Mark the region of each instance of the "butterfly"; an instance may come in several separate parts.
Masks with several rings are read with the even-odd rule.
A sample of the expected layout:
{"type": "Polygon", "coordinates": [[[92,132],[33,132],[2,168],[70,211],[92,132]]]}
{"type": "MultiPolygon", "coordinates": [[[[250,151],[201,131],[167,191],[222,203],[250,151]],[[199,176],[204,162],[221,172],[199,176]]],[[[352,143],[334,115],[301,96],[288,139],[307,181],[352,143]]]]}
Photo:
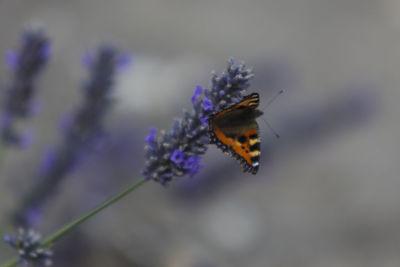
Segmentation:
{"type": "Polygon", "coordinates": [[[258,131],[258,125],[256,121],[257,117],[261,116],[263,112],[257,109],[259,102],[259,93],[253,93],[246,96],[239,102],[209,116],[208,120],[210,144],[216,144],[219,149],[235,158],[240,162],[244,172],[256,174],[258,170],[260,162],[260,141],[258,131]]]}

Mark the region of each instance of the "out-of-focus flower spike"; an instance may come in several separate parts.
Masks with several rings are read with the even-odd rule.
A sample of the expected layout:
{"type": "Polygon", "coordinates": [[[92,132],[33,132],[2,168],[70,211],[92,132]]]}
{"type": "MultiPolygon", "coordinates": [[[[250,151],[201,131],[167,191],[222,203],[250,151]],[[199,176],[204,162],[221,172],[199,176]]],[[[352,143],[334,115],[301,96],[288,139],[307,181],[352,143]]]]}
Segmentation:
{"type": "MultiPolygon", "coordinates": [[[[122,53],[117,49],[111,46],[101,46],[94,54],[89,53],[86,60],[89,73],[89,79],[84,85],[82,104],[69,116],[64,116],[62,122],[63,138],[60,145],[46,153],[42,166],[38,174],[38,182],[36,187],[32,188],[26,198],[21,201],[22,205],[14,216],[14,222],[19,225],[32,227],[32,223],[30,219],[29,213],[34,207],[35,213],[39,213],[45,201],[57,188],[60,183],[74,168],[89,151],[96,148],[96,145],[100,144],[100,138],[104,137],[103,126],[103,121],[106,114],[109,110],[112,102],[112,96],[111,92],[114,86],[115,77],[118,72],[120,58],[122,53]]],[[[155,129],[151,137],[149,137],[149,143],[156,143],[150,140],[155,137],[155,129]]]]}
{"type": "Polygon", "coordinates": [[[7,235],[3,237],[4,242],[8,244],[16,250],[19,256],[19,262],[27,265],[40,266],[51,266],[52,262],[51,257],[54,255],[51,249],[47,247],[39,247],[42,240],[41,235],[33,230],[32,229],[28,230],[20,228],[17,233],[11,235],[7,235]]]}
{"type": "Polygon", "coordinates": [[[23,141],[20,135],[14,128],[14,124],[17,120],[26,118],[33,115],[32,108],[32,102],[36,89],[36,82],[38,75],[42,70],[46,64],[50,56],[50,52],[51,48],[49,39],[43,30],[27,30],[22,35],[20,46],[17,50],[11,50],[6,53],[6,63],[12,73],[12,77],[8,85],[6,85],[6,94],[4,97],[2,122],[0,130],[0,135],[3,143],[7,145],[24,145],[23,141]],[[7,117],[6,123],[3,119],[7,117]]]}

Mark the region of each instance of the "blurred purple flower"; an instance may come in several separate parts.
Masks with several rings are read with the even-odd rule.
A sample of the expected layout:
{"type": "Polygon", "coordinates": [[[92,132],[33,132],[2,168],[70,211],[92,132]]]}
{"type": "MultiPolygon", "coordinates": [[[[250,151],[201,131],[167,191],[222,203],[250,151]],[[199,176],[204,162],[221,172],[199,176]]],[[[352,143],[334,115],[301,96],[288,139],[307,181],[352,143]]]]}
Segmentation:
{"type": "Polygon", "coordinates": [[[6,63],[12,72],[12,78],[10,83],[7,87],[4,99],[3,111],[3,118],[7,116],[7,120],[3,119],[1,124],[0,133],[3,143],[10,145],[21,145],[21,138],[14,128],[14,120],[26,118],[32,116],[31,111],[32,99],[35,92],[35,85],[37,77],[47,62],[50,54],[50,41],[46,34],[41,30],[28,30],[23,33],[20,47],[17,52],[13,50],[6,53],[6,63]]]}
{"type": "Polygon", "coordinates": [[[206,121],[209,115],[213,112],[217,112],[229,105],[233,104],[240,100],[243,96],[244,91],[249,87],[249,81],[253,76],[251,70],[245,68],[245,65],[240,63],[235,65],[233,59],[230,59],[227,66],[226,71],[219,76],[214,73],[211,79],[211,89],[204,89],[200,86],[196,86],[195,91],[191,99],[193,106],[193,112],[184,112],[184,118],[175,121],[172,129],[169,133],[163,132],[157,142],[155,136],[153,143],[146,142],[145,150],[146,152],[146,164],[142,172],[147,179],[151,179],[164,185],[168,184],[173,179],[186,174],[193,175],[201,168],[200,160],[200,156],[206,152],[209,141],[207,133],[208,129],[206,121]]]}
{"type": "Polygon", "coordinates": [[[42,239],[40,234],[32,230],[27,230],[20,228],[17,233],[11,236],[8,235],[4,236],[4,242],[8,244],[17,250],[19,257],[19,262],[29,265],[36,266],[51,266],[52,262],[51,258],[53,254],[52,250],[48,248],[44,247],[39,247],[42,239]]]}
{"type": "Polygon", "coordinates": [[[32,226],[27,215],[28,212],[33,206],[38,212],[43,205],[45,201],[56,189],[58,185],[76,165],[80,160],[85,152],[98,146],[100,138],[104,137],[103,132],[103,119],[109,109],[112,102],[111,93],[121,54],[118,50],[110,46],[102,46],[93,55],[92,61],[89,69],[90,75],[89,81],[85,83],[83,93],[84,93],[83,102],[79,108],[75,110],[71,117],[64,116],[63,135],[62,143],[58,147],[51,150],[46,154],[39,174],[38,183],[31,189],[29,194],[22,200],[22,204],[15,215],[14,220],[17,224],[25,226],[32,226]]]}

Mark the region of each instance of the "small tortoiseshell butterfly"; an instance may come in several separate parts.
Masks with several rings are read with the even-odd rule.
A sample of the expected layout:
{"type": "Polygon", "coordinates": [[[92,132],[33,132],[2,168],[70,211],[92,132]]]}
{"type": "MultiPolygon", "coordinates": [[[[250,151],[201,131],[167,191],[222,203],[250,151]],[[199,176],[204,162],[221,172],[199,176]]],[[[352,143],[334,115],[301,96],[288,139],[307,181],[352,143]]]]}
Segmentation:
{"type": "Polygon", "coordinates": [[[210,143],[213,143],[224,152],[235,158],[241,163],[244,172],[248,172],[253,174],[257,173],[259,167],[260,151],[260,140],[258,134],[258,125],[256,121],[257,117],[261,116],[263,112],[257,109],[259,102],[259,93],[252,93],[252,94],[245,96],[241,101],[226,108],[210,116],[208,120],[210,143]]]}

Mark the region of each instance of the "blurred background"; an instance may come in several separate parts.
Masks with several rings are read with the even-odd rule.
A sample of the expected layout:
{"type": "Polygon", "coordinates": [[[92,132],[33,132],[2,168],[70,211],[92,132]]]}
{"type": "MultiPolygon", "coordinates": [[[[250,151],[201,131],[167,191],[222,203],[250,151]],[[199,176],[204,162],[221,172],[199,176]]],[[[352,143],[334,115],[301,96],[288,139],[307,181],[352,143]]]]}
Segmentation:
{"type": "MultiPolygon", "coordinates": [[[[42,27],[52,40],[52,55],[37,84],[37,92],[34,98],[40,108],[38,113],[24,123],[22,129],[34,129],[35,141],[27,148],[8,148],[3,155],[0,184],[0,217],[4,222],[20,200],[35,183],[35,176],[46,149],[60,144],[59,118],[74,111],[81,103],[83,83],[88,75],[80,56],[104,43],[112,44],[134,56],[131,66],[120,72],[114,90],[114,103],[103,124],[107,137],[102,148],[86,154],[65,178],[47,203],[37,228],[44,236],[141,178],[140,171],[144,163],[144,140],[151,126],[169,130],[174,118],[182,117],[182,108],[191,109],[190,99],[197,84],[208,87],[211,71],[222,72],[231,56],[253,68],[255,74],[250,91],[260,92],[264,117],[282,137],[276,140],[264,121],[259,119],[262,142],[261,168],[256,176],[243,173],[238,162],[211,146],[204,157],[204,167],[196,176],[179,178],[166,189],[152,181],[84,224],[55,245],[54,266],[157,266],[176,267],[257,266],[400,266],[400,178],[399,104],[400,89],[400,0],[312,0],[190,1],[174,0],[54,1],[0,0],[0,54],[16,47],[22,31],[28,27],[42,27]],[[266,103],[282,88],[286,92],[266,108],[266,103]]],[[[0,244],[1,263],[16,254],[7,244],[0,244]]],[[[10,78],[10,71],[5,64],[0,64],[0,82],[6,85],[10,78]]],[[[0,231],[1,235],[12,233],[15,227],[7,223],[0,231]]]]}

